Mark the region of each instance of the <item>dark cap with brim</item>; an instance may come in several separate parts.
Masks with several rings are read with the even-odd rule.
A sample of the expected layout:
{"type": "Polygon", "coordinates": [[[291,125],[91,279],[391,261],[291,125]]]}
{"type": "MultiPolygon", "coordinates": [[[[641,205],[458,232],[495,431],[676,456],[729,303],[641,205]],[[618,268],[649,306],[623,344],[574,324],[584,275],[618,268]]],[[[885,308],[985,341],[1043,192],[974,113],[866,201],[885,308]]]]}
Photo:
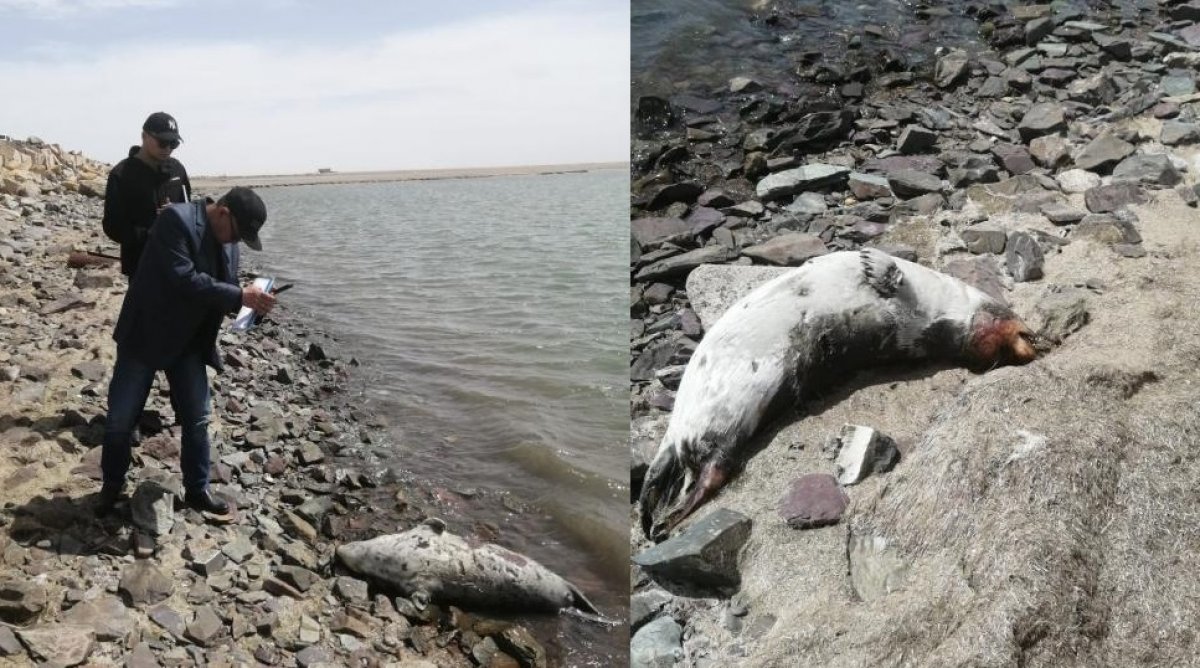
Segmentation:
{"type": "Polygon", "coordinates": [[[254,250],[262,250],[259,231],[265,222],[267,214],[265,205],[259,196],[252,190],[245,187],[238,186],[233,188],[218,202],[228,208],[234,217],[239,237],[241,241],[254,250]]]}
{"type": "Polygon", "coordinates": [[[143,130],[161,140],[170,142],[175,141],[182,141],[176,120],[170,115],[164,112],[155,112],[148,117],[143,125],[143,130]]]}

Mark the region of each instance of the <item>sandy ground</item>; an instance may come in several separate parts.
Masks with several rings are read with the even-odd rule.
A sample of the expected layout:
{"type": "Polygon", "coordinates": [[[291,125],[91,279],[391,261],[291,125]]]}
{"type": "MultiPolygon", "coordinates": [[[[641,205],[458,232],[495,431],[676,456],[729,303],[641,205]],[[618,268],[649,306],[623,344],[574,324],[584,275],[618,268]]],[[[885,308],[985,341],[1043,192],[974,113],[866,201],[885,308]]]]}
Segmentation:
{"type": "Polygon", "coordinates": [[[568,172],[593,171],[603,169],[628,169],[628,163],[582,163],[576,164],[422,170],[349,172],[311,173],[301,174],[229,176],[223,175],[209,175],[192,177],[193,186],[198,190],[221,190],[236,186],[243,186],[255,188],[304,185],[391,182],[397,181],[481,178],[500,176],[548,174],[568,172]]]}

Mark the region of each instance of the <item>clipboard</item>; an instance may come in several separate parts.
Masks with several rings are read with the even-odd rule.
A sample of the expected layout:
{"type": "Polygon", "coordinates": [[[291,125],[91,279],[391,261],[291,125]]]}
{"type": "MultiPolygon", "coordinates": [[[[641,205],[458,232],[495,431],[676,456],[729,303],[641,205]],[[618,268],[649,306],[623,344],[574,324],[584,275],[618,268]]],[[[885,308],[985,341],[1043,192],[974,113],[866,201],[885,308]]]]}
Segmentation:
{"type": "MultiPolygon", "coordinates": [[[[255,311],[249,307],[243,306],[237,315],[230,329],[237,332],[245,332],[252,328],[256,322],[255,311]]],[[[274,277],[259,277],[254,280],[254,285],[258,287],[265,292],[270,292],[274,284],[274,277]]]]}

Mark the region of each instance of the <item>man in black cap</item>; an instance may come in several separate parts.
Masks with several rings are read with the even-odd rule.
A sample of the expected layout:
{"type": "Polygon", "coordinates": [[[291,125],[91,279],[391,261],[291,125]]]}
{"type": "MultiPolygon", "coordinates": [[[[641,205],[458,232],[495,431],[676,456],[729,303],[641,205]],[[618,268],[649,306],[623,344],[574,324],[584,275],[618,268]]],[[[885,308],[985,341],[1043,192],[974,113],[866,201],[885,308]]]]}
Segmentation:
{"type": "Polygon", "coordinates": [[[127,158],[119,162],[110,172],[107,183],[102,225],[106,235],[121,245],[121,271],[132,278],[149,234],[149,229],[162,207],[171,202],[181,203],[188,201],[191,185],[185,167],[170,155],[182,142],[175,119],[165,112],[155,112],[145,120],[141,137],[141,146],[131,146],[127,158]]]}
{"type": "Polygon", "coordinates": [[[266,208],[259,196],[248,188],[235,187],[220,199],[168,205],[153,223],[136,272],[133,276],[114,331],[118,351],[108,394],[108,409],[101,460],[103,483],[96,510],[99,515],[107,514],[121,497],[131,458],[130,434],[148,397],[157,369],[165,371],[170,387],[170,397],[181,432],[181,466],[187,505],[215,514],[227,514],[229,505],[209,492],[209,387],[205,366],[223,370],[216,343],[223,318],[245,305],[264,315],[272,309],[276,298],[255,286],[239,287],[237,241],[261,251],[259,232],[266,219],[266,208]],[[225,244],[231,245],[233,252],[225,252],[225,244]]]}

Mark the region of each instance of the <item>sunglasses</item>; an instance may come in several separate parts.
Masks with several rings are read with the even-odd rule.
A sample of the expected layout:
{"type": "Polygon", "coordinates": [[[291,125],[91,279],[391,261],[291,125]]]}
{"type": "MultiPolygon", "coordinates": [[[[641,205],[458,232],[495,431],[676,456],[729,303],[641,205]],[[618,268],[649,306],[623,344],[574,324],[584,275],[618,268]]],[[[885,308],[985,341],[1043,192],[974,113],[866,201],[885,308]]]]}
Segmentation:
{"type": "Polygon", "coordinates": [[[177,148],[180,144],[179,140],[166,141],[155,136],[151,135],[154,139],[157,144],[162,148],[167,148],[173,150],[177,148]]]}

